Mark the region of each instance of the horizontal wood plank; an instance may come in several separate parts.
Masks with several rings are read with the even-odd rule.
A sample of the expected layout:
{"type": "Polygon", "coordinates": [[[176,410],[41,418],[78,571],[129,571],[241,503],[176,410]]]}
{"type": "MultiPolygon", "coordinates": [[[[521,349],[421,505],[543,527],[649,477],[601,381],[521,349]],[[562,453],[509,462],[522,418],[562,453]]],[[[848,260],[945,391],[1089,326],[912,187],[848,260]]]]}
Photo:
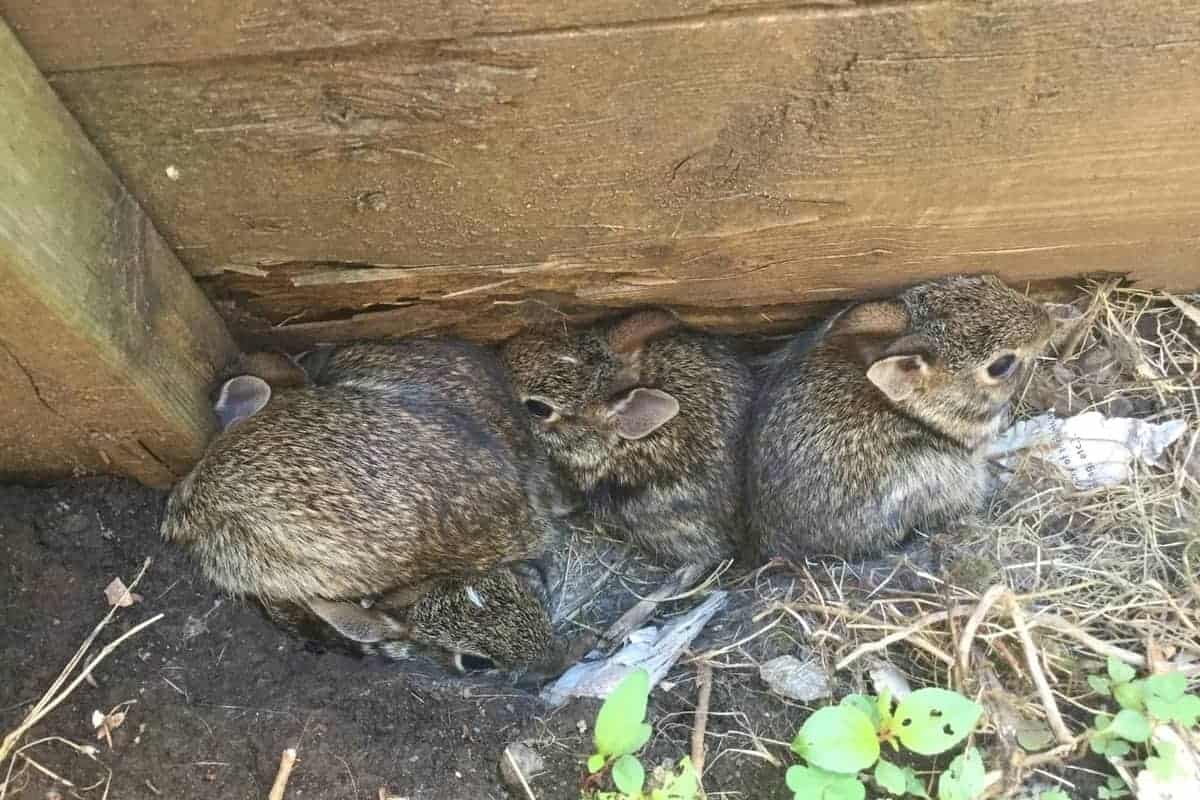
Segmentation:
{"type": "Polygon", "coordinates": [[[224,322],[65,109],[7,27],[0,23],[0,104],[6,113],[0,130],[0,477],[41,478],[100,471],[125,473],[153,486],[167,486],[199,456],[214,425],[206,393],[217,369],[237,352],[224,322]]]}
{"type": "Polygon", "coordinates": [[[698,20],[753,14],[763,9],[818,14],[867,9],[889,0],[681,0],[590,0],[581,3],[558,0],[457,0],[453,2],[391,2],[384,0],[95,0],[0,0],[0,13],[17,32],[36,61],[45,71],[73,71],[116,66],[178,63],[281,54],[299,51],[378,47],[403,42],[458,39],[494,35],[525,34],[574,36],[580,33],[670,25],[698,20]]]}
{"type": "MultiPolygon", "coordinates": [[[[567,30],[545,21],[523,22],[536,30],[496,35],[387,34],[367,47],[303,40],[328,50],[53,74],[54,85],[240,331],[285,338],[450,329],[492,336],[514,328],[537,298],[582,317],[604,308],[660,303],[748,321],[761,311],[861,295],[947,272],[991,270],[1019,283],[1108,270],[1171,289],[1198,289],[1200,230],[1200,6],[1188,0],[999,0],[987,3],[896,3],[847,8],[760,10],[567,30]]],[[[601,20],[633,20],[641,4],[598,5],[601,20]]]]}

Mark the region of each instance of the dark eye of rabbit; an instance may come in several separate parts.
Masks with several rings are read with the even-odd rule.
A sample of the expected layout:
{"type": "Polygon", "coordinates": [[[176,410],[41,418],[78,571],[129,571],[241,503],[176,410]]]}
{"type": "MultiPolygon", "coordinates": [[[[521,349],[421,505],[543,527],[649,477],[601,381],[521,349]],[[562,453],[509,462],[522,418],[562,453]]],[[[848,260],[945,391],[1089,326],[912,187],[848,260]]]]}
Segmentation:
{"type": "Polygon", "coordinates": [[[462,654],[460,658],[461,667],[465,671],[477,671],[490,670],[495,668],[495,663],[489,658],[477,656],[469,654],[462,654]]]}
{"type": "Polygon", "coordinates": [[[999,380],[1004,378],[1011,374],[1016,364],[1016,357],[1012,354],[1007,354],[996,359],[990,363],[987,369],[988,373],[991,378],[999,380]]]}
{"type": "Polygon", "coordinates": [[[524,404],[529,413],[536,417],[543,419],[547,419],[553,415],[554,411],[552,407],[545,403],[534,399],[527,399],[524,404]]]}

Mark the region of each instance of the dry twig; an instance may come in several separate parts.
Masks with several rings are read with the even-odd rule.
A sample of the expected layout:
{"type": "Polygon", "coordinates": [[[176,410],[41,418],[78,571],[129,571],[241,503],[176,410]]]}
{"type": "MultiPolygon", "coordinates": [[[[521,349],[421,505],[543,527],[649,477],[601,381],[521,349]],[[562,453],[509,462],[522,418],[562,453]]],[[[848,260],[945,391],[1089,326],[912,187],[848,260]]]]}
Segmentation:
{"type": "Polygon", "coordinates": [[[712,666],[706,662],[702,662],[699,666],[697,674],[697,682],[698,696],[696,708],[694,725],[691,737],[691,759],[697,775],[702,778],[705,765],[705,738],[712,688],[712,666]]]}
{"type": "Polygon", "coordinates": [[[272,787],[268,796],[268,800],[283,800],[289,778],[297,759],[297,752],[295,748],[287,748],[282,751],[277,772],[272,787]]]}

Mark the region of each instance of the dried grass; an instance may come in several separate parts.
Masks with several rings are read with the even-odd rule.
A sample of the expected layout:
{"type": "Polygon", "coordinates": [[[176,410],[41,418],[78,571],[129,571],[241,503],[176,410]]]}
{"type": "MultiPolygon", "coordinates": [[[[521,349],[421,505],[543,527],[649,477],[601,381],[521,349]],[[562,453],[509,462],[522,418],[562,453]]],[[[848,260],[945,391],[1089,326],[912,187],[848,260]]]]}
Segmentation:
{"type": "Polygon", "coordinates": [[[1039,369],[1019,401],[1018,416],[1032,416],[1052,409],[1065,416],[1089,410],[1156,421],[1184,419],[1188,431],[1164,454],[1162,469],[1140,468],[1130,484],[1082,492],[1041,462],[1023,464],[977,522],[954,532],[938,575],[924,575],[926,590],[913,592],[888,579],[871,591],[860,586],[846,565],[806,565],[789,581],[770,568],[747,579],[742,591],[753,594],[758,608],[754,633],[740,641],[736,660],[727,646],[705,654],[720,666],[741,666],[753,659],[746,646],[753,638],[786,630],[845,680],[876,656],[900,666],[916,684],[950,686],[981,699],[990,710],[987,734],[1003,768],[992,775],[992,797],[1012,793],[1031,769],[1071,757],[1081,749],[1080,734],[1100,703],[1085,683],[1087,674],[1101,670],[1109,655],[1144,669],[1180,668],[1195,678],[1200,672],[1200,388],[1200,296],[1177,297],[1109,282],[1088,284],[1076,306],[1083,320],[1039,369]],[[1019,718],[1045,720],[1059,745],[1043,754],[1026,754],[1016,746],[1014,727],[1019,718]]]}

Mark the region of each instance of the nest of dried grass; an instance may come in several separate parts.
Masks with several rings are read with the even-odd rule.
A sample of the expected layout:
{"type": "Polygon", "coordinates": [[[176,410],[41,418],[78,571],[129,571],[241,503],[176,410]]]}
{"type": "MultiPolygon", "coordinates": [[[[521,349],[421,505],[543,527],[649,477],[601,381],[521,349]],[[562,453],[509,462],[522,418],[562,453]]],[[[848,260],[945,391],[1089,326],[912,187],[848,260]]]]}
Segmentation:
{"type": "MultiPolygon", "coordinates": [[[[1164,455],[1161,469],[1139,468],[1129,484],[1080,492],[1054,468],[1032,460],[1021,466],[977,523],[956,532],[938,574],[923,574],[926,589],[914,592],[895,580],[864,590],[847,567],[808,564],[792,581],[753,580],[745,590],[756,593],[758,632],[787,630],[841,678],[882,658],[906,672],[914,685],[948,685],[980,699],[990,711],[982,743],[994,748],[991,796],[1011,795],[1031,772],[1055,766],[1057,779],[1070,785],[1073,759],[1086,749],[1080,735],[1100,705],[1085,681],[1111,655],[1142,670],[1180,669],[1194,677],[1200,673],[1200,376],[1200,299],[1124,287],[1114,281],[1089,284],[1075,304],[1081,321],[1039,369],[1022,397],[1018,415],[1033,416],[1051,409],[1064,416],[1095,409],[1110,415],[1186,421],[1188,430],[1164,455]],[[1055,741],[1046,752],[1030,754],[1016,745],[1017,732],[1031,720],[1044,722],[1055,741]]],[[[745,664],[748,649],[711,650],[718,664],[745,664]]]]}

